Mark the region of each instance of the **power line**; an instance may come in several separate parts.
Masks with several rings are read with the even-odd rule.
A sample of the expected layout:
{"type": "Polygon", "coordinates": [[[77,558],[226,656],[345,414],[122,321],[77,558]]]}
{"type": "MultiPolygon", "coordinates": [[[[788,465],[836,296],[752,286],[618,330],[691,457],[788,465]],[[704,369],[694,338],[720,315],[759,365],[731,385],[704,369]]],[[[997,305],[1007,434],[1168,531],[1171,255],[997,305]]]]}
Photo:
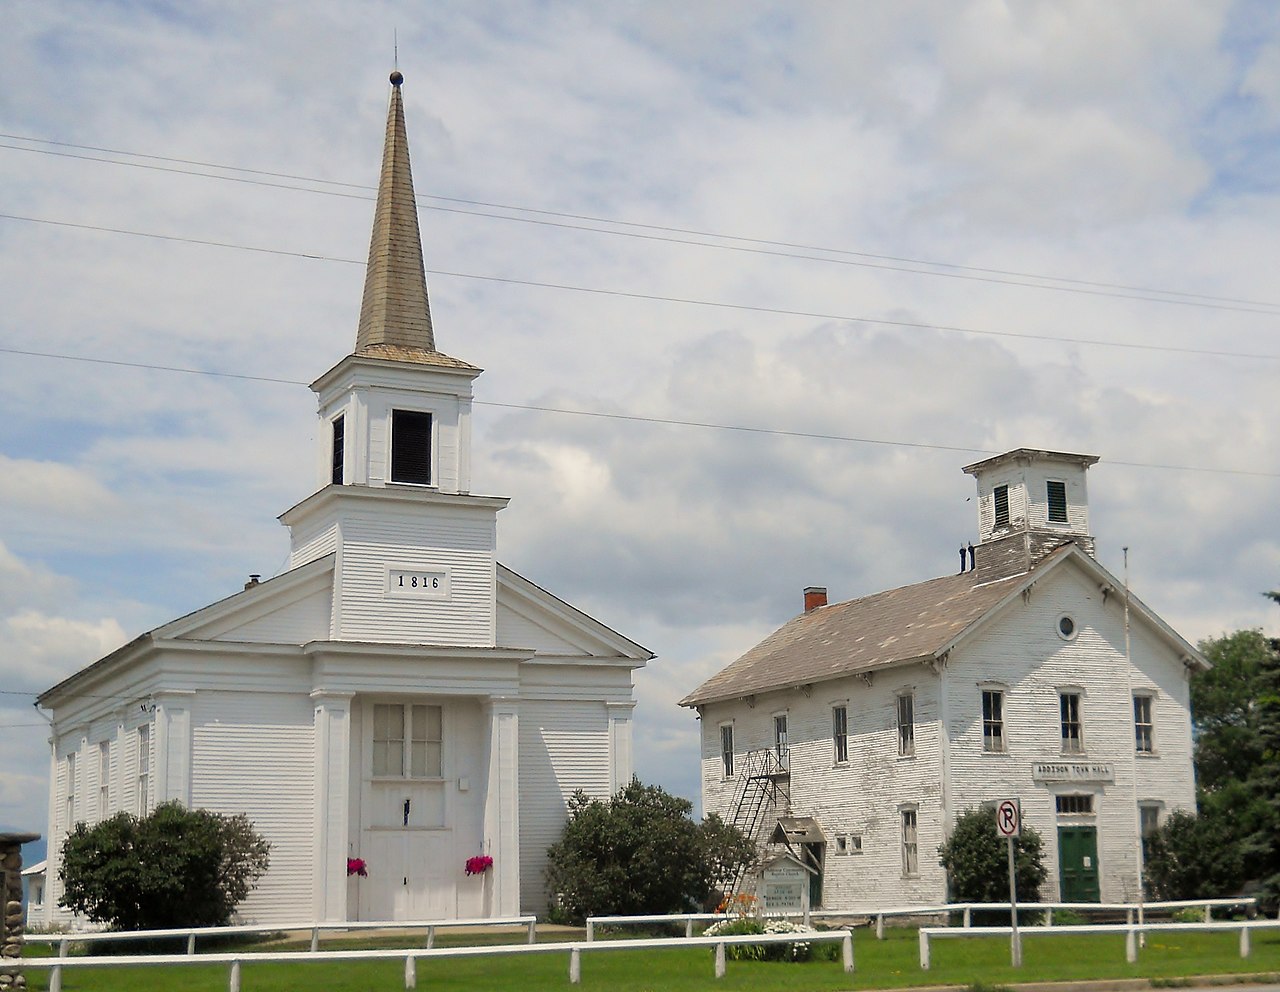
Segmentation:
{"type": "MultiPolygon", "coordinates": [[[[780,308],[580,286],[437,269],[425,269],[431,275],[490,282],[653,302],[662,302],[747,312],[957,333],[962,334],[1144,351],[1256,360],[1280,361],[1280,355],[1263,353],[1245,353],[1214,349],[1206,349],[1037,334],[1027,332],[1001,331],[943,324],[780,308]]],[[[5,219],[60,227],[288,257],[366,266],[362,260],[163,234],[4,213],[0,213],[0,219],[5,219]]]]}
{"type": "MultiPolygon", "coordinates": [[[[416,194],[419,201],[424,199],[634,228],[635,231],[613,230],[527,217],[512,216],[419,203],[427,209],[444,212],[683,245],[932,276],[986,282],[994,284],[1250,313],[1273,314],[1280,310],[1280,303],[1042,274],[779,241],[587,215],[430,194],[416,194]],[[718,244],[666,236],[675,233],[735,242],[739,244],[718,244]],[[776,249],[826,253],[821,257],[776,249]],[[907,266],[923,266],[951,271],[935,271],[907,266]],[[640,230],[657,231],[663,234],[642,234],[640,230]]],[[[210,173],[0,143],[0,148],[294,191],[372,201],[373,196],[210,173]]],[[[2,133],[0,137],[114,154],[366,191],[375,187],[312,177],[69,143],[2,133]]]]}
{"type": "MultiPolygon", "coordinates": [[[[495,401],[473,400],[474,405],[524,411],[660,425],[735,432],[778,437],[895,447],[900,448],[983,454],[997,454],[996,449],[908,441],[762,427],[567,408],[533,404],[520,404],[495,401]]],[[[199,369],[0,347],[0,353],[109,365],[149,370],[295,385],[308,385],[305,381],[199,369]]],[[[1119,466],[1265,478],[1280,478],[1280,473],[1157,463],[1148,463],[1108,459],[1108,463],[1119,466]]]]}

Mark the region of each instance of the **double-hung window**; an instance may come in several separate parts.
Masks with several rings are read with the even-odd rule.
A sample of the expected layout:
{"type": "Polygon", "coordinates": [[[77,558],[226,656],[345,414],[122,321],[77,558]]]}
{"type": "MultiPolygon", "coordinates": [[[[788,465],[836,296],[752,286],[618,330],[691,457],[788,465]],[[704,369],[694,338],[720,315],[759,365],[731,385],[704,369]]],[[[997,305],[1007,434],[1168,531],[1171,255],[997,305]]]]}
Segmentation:
{"type": "Polygon", "coordinates": [[[68,753],[66,763],[65,819],[68,832],[74,827],[75,821],[77,778],[77,752],[73,751],[68,753]]]}
{"type": "Polygon", "coordinates": [[[110,756],[110,741],[103,741],[98,744],[98,820],[104,819],[108,816],[109,810],[110,756]]]}
{"type": "Polygon", "coordinates": [[[150,724],[143,724],[137,728],[137,767],[136,790],[136,814],[143,817],[148,813],[149,805],[150,738],[150,724]]]}
{"type": "Polygon", "coordinates": [[[918,875],[917,809],[911,808],[901,809],[901,831],[903,876],[908,877],[913,877],[918,875]]]}
{"type": "Polygon", "coordinates": [[[998,689],[983,689],[982,695],[983,737],[983,750],[987,752],[1005,752],[1004,716],[1003,711],[1004,692],[998,689]]]}
{"type": "Polygon", "coordinates": [[[722,724],[720,728],[720,743],[723,778],[732,778],[735,772],[734,761],[734,729],[732,724],[722,724]]]}
{"type": "Polygon", "coordinates": [[[1060,700],[1061,746],[1064,754],[1078,754],[1084,751],[1080,705],[1081,697],[1078,692],[1061,692],[1060,700]]]}
{"type": "Polygon", "coordinates": [[[1138,753],[1145,754],[1153,754],[1154,749],[1153,702],[1151,694],[1135,694],[1133,698],[1135,737],[1135,748],[1138,753]]]}
{"type": "Polygon", "coordinates": [[[898,755],[904,757],[914,755],[914,694],[909,692],[897,695],[897,735],[898,755]]]}
{"type": "Polygon", "coordinates": [[[834,763],[843,764],[848,762],[848,736],[847,705],[837,705],[832,708],[833,752],[834,763]]]}
{"type": "Polygon", "coordinates": [[[406,778],[442,778],[442,707],[422,704],[375,704],[373,708],[372,772],[375,777],[406,778]]]}
{"type": "Polygon", "coordinates": [[[789,768],[789,754],[788,721],[787,714],[778,714],[773,717],[776,756],[780,765],[784,768],[789,768]]]}

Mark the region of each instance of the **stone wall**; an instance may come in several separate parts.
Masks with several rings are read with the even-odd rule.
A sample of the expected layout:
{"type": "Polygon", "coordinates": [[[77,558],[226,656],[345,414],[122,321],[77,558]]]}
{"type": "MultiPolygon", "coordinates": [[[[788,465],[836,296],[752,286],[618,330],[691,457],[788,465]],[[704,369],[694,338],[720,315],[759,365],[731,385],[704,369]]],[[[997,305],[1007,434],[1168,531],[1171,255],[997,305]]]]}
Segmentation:
{"type": "Polygon", "coordinates": [[[3,911],[0,915],[0,992],[26,988],[20,966],[24,933],[24,921],[22,907],[22,845],[38,839],[40,835],[32,833],[15,834],[1,833],[0,838],[0,907],[3,911]]]}

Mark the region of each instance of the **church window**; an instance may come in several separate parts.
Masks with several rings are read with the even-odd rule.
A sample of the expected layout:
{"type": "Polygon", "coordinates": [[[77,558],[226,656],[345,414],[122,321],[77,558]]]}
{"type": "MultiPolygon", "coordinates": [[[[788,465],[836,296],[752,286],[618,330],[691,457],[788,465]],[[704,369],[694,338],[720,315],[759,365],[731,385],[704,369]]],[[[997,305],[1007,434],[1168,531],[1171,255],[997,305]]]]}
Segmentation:
{"type": "Polygon", "coordinates": [[[914,755],[914,693],[907,692],[897,696],[897,731],[898,755],[904,757],[914,755]]]}
{"type": "Polygon", "coordinates": [[[73,752],[67,754],[66,769],[65,820],[67,829],[71,830],[75,822],[75,813],[77,778],[77,752],[73,752]]]}
{"type": "Polygon", "coordinates": [[[1138,753],[1149,754],[1154,753],[1154,731],[1152,709],[1152,696],[1145,694],[1135,694],[1133,698],[1135,734],[1135,748],[1138,753]]]}
{"type": "Polygon", "coordinates": [[[734,729],[732,724],[722,724],[720,728],[720,740],[723,777],[727,779],[734,776],[734,729]]]}
{"type": "Polygon", "coordinates": [[[1003,708],[1003,691],[996,689],[984,689],[982,693],[983,737],[983,750],[989,752],[1003,752],[1005,748],[1003,708]]]}
{"type": "Polygon", "coordinates": [[[1009,489],[1008,485],[995,486],[993,493],[994,503],[994,527],[1006,526],[1010,523],[1009,502],[1009,489]]]}
{"type": "Polygon", "coordinates": [[[1063,753],[1083,753],[1084,749],[1082,733],[1082,725],[1080,709],[1080,694],[1075,692],[1061,692],[1060,697],[1061,739],[1063,753]]]}
{"type": "Polygon", "coordinates": [[[372,751],[372,774],[376,777],[440,778],[442,774],[442,707],[429,705],[375,704],[373,716],[372,751]]]}
{"type": "Polygon", "coordinates": [[[788,725],[787,713],[775,715],[773,719],[774,725],[775,751],[779,764],[784,768],[788,768],[789,758],[788,725]]]}
{"type": "Polygon", "coordinates": [[[432,414],[420,411],[392,410],[391,457],[391,482],[428,485],[432,483],[431,461],[432,423],[432,414]]]}
{"type": "Polygon", "coordinates": [[[137,771],[136,812],[137,816],[144,816],[148,813],[149,793],[150,737],[150,726],[145,724],[137,727],[137,771]]]}
{"type": "Polygon", "coordinates": [[[344,481],[344,472],[345,420],[344,416],[338,416],[332,423],[331,483],[337,485],[342,485],[344,481]]]}
{"type": "Polygon", "coordinates": [[[838,764],[848,763],[848,736],[847,707],[843,705],[833,706],[833,741],[834,761],[838,764]]]}
{"type": "Polygon", "coordinates": [[[1068,523],[1066,492],[1066,484],[1061,481],[1047,481],[1046,486],[1048,521],[1056,523],[1068,523]]]}
{"type": "Polygon", "coordinates": [[[103,741],[98,744],[98,818],[103,819],[107,817],[109,810],[110,745],[109,741],[103,741]]]}

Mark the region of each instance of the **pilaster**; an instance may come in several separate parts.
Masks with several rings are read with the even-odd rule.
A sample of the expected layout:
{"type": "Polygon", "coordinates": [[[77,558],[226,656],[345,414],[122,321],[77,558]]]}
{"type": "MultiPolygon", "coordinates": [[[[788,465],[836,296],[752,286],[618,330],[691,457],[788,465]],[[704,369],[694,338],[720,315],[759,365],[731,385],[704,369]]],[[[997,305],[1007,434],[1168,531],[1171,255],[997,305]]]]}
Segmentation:
{"type": "Polygon", "coordinates": [[[629,783],[633,775],[633,723],[632,718],[635,702],[607,702],[610,757],[610,795],[615,794],[622,788],[629,783]]]}
{"type": "Polygon", "coordinates": [[[484,833],[485,849],[494,858],[489,904],[485,909],[489,916],[514,916],[520,912],[519,794],[518,723],[518,700],[514,697],[491,697],[484,706],[489,725],[487,739],[487,785],[484,808],[484,833]]]}
{"type": "Polygon", "coordinates": [[[186,806],[190,805],[191,731],[191,711],[196,695],[194,691],[168,690],[154,694],[155,756],[155,800],[157,805],[167,801],[176,800],[186,806]]]}
{"type": "Polygon", "coordinates": [[[354,693],[317,690],[310,694],[314,704],[315,791],[315,808],[314,825],[315,847],[313,916],[320,922],[344,922],[347,914],[347,887],[346,864],[349,848],[349,782],[351,703],[354,693]]]}

